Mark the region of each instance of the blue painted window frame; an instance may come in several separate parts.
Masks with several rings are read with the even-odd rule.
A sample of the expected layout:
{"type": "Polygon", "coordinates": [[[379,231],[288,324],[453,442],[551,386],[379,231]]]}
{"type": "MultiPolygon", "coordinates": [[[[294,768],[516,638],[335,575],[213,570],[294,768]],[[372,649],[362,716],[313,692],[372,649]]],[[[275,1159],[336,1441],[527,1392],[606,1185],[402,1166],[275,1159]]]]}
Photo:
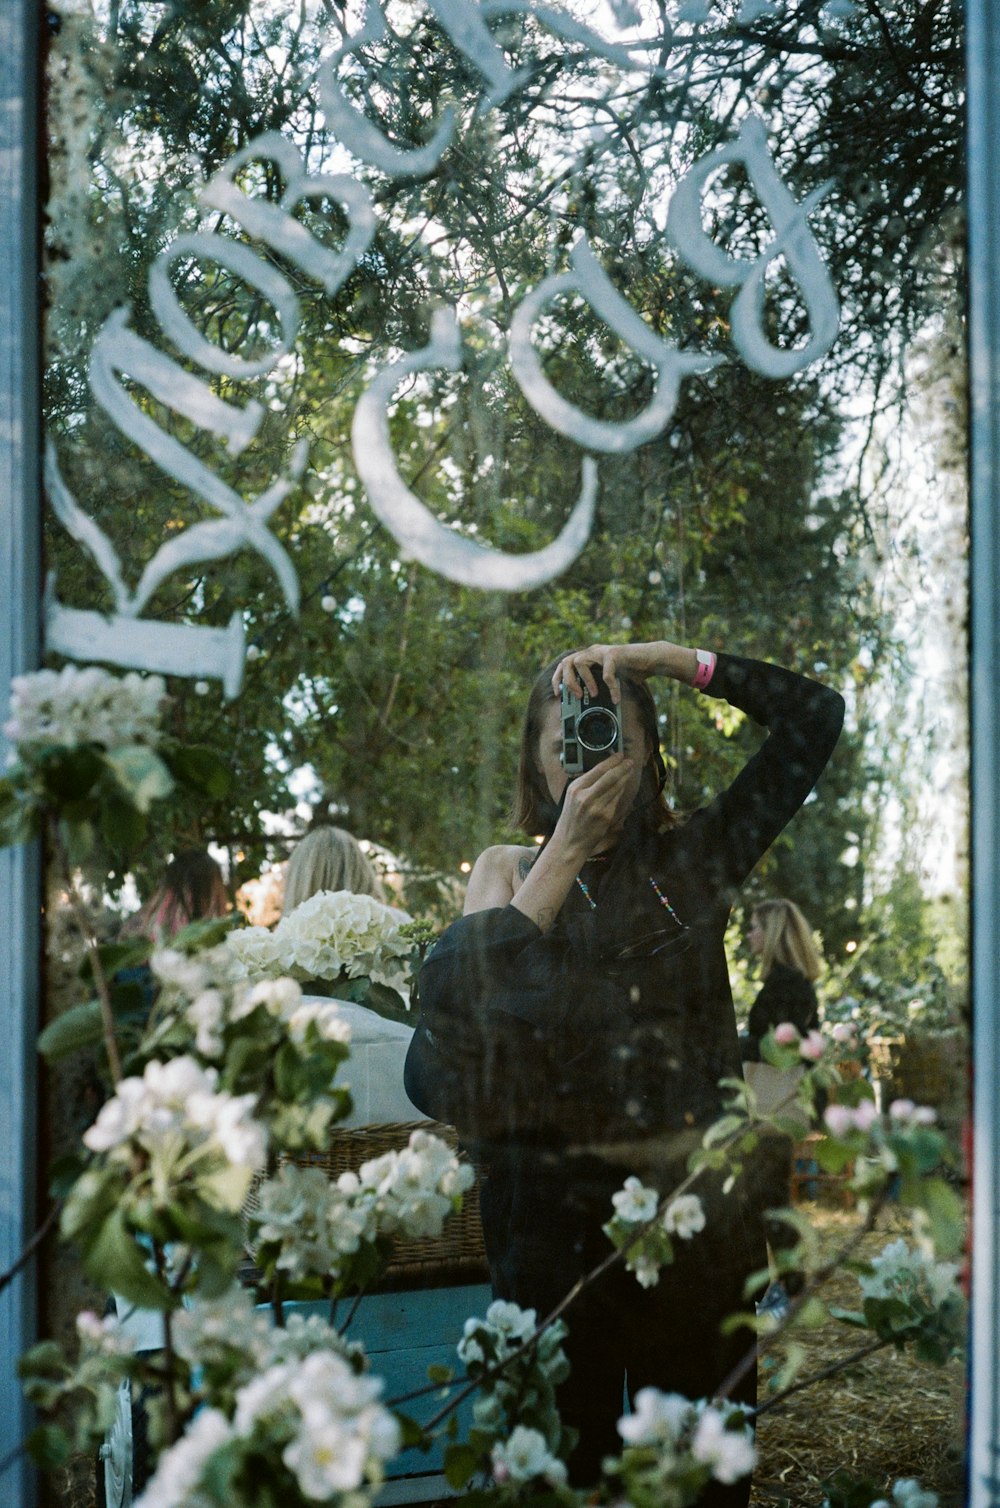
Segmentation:
{"type": "MultiPolygon", "coordinates": [[[[38,155],[37,76],[41,7],[33,0],[5,0],[0,7],[0,687],[0,725],[6,719],[6,689],[13,675],[36,668],[39,662],[41,579],[39,429],[39,344],[37,166],[38,155]]],[[[40,922],[41,880],[38,845],[0,850],[0,896],[7,915],[0,922],[0,1204],[0,1271],[8,1270],[29,1240],[37,1221],[37,1031],[41,962],[40,922]]],[[[0,1466],[14,1458],[0,1480],[0,1500],[14,1508],[30,1508],[36,1501],[36,1475],[19,1449],[32,1422],[18,1383],[16,1361],[37,1335],[37,1290],[34,1263],[29,1263],[0,1297],[0,1466]]],[[[7,746],[0,732],[0,769],[6,762],[7,746]]]]}

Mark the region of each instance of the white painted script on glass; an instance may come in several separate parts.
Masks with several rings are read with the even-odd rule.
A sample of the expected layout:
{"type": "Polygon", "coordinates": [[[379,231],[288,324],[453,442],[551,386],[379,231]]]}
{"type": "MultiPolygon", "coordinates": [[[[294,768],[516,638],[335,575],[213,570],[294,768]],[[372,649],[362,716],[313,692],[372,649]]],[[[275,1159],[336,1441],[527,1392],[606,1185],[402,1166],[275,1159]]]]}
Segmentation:
{"type": "MultiPolygon", "coordinates": [[[[257,436],[264,410],[253,400],[242,407],[224,401],[200,378],[135,333],[124,307],[108,317],[92,349],[88,378],[95,400],[117,427],[163,471],[220,516],[194,524],[161,546],[130,590],[112,542],[67,488],[51,444],[46,453],[46,482],[54,511],[75,540],[89,551],[111,588],[115,611],[110,617],[61,605],[50,582],[46,615],[48,648],[61,654],[222,681],[227,697],[239,693],[246,648],[239,611],[225,629],[160,623],[141,616],[157,588],[176,570],[250,548],[268,563],[293,614],[299,605],[296,569],[267,522],[301,477],[309,458],[305,441],[295,446],[287,472],[249,502],[150,416],[123,385],[124,377],[186,419],[223,440],[235,457],[257,436]]],[[[676,187],[667,210],[666,237],[691,269],[717,286],[739,289],[731,310],[733,344],[748,367],[771,378],[785,378],[825,354],[837,335],[840,307],[806,218],[828,186],[797,202],[782,181],[769,154],[764,124],[751,116],[733,141],[701,158],[676,187]],[[709,179],[721,166],[740,161],[775,228],[774,240],[755,262],[733,258],[708,236],[702,225],[702,199],[709,179]],[[780,255],[800,289],[809,322],[809,338],[796,349],[778,348],[764,331],[764,280],[769,266],[780,255]]],[[[570,249],[568,270],[552,273],[524,298],[511,320],[508,348],[512,371],[527,401],[545,422],[586,451],[622,454],[656,437],[672,417],[684,377],[710,369],[724,358],[673,347],[650,328],[607,277],[585,235],[570,249]],[[553,299],[579,296],[654,373],[653,394],[641,414],[612,423],[590,416],[563,398],[546,376],[532,340],[533,326],[553,299]]],[[[413,558],[449,580],[485,590],[524,591],[561,574],[582,551],[591,531],[597,494],[597,466],[592,456],[582,454],[580,495],[563,530],[547,547],[516,556],[470,540],[439,522],[405,484],[392,451],[387,414],[395,391],[407,375],[428,369],[461,370],[462,346],[456,311],[446,306],[434,313],[428,345],[378,370],[356,406],[352,427],[353,458],[373,511],[413,558]]],[[[244,243],[215,231],[181,234],[156,257],[148,275],[149,301],[163,333],[180,353],[207,373],[239,380],[265,374],[293,349],[300,323],[299,297],[286,277],[244,243]],[[262,356],[224,350],[206,338],[181,305],[170,276],[178,260],[215,263],[254,288],[274,309],[275,342],[262,356]]],[[[223,213],[334,295],[371,245],[379,223],[367,187],[348,175],[311,175],[296,146],[274,131],[247,143],[200,191],[201,203],[223,213]],[[292,213],[302,201],[323,197],[342,207],[349,227],[342,246],[334,252],[315,238],[292,213]],[[279,204],[250,196],[236,182],[240,170],[257,159],[273,162],[286,185],[279,204]]],[[[357,159],[395,178],[428,174],[436,168],[455,137],[455,112],[444,110],[429,142],[413,150],[396,147],[349,100],[338,79],[341,62],[387,32],[381,0],[369,0],[362,29],[321,65],[316,84],[328,127],[357,159]]],[[[525,0],[426,0],[438,21],[484,79],[484,109],[508,99],[524,78],[509,68],[485,21],[493,15],[529,12],[552,33],[625,67],[656,71],[555,8],[525,0]]]]}

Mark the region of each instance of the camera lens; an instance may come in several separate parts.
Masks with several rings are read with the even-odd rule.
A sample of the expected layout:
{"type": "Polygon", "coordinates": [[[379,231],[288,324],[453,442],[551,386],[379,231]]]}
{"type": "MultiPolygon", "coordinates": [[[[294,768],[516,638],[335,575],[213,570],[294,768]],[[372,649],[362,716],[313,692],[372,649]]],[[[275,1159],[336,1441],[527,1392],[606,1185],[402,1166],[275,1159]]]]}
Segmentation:
{"type": "Polygon", "coordinates": [[[601,707],[596,707],[582,712],[578,722],[577,735],[580,743],[590,751],[601,752],[614,746],[618,733],[618,722],[614,714],[601,707]]]}

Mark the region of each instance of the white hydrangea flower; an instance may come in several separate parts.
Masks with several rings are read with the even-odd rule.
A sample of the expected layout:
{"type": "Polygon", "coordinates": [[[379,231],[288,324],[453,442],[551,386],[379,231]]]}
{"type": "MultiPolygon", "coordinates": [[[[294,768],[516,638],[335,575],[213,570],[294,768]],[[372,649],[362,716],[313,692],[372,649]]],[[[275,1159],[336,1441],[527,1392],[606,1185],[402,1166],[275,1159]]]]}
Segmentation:
{"type": "Polygon", "coordinates": [[[288,974],[299,980],[320,979],[333,981],[346,973],[350,978],[365,976],[396,988],[403,982],[411,947],[399,930],[409,919],[405,913],[368,896],[360,896],[348,891],[322,891],[314,895],[280,920],[272,932],[265,928],[248,928],[232,934],[228,942],[247,978],[260,978],[279,973],[288,974]]]}
{"type": "Polygon", "coordinates": [[[552,1485],[565,1482],[567,1473],[565,1465],[549,1452],[545,1438],[539,1431],[519,1424],[512,1432],[508,1440],[494,1445],[491,1456],[494,1475],[498,1481],[527,1482],[541,1476],[552,1485]]]}
{"type": "Polygon", "coordinates": [[[682,1240],[689,1240],[697,1233],[704,1229],[706,1222],[704,1209],[698,1196],[689,1193],[677,1197],[670,1204],[663,1215],[663,1225],[668,1233],[677,1235],[682,1240]]]}
{"type": "Polygon", "coordinates": [[[625,1179],[623,1189],[612,1195],[612,1203],[618,1218],[629,1223],[643,1223],[653,1218],[656,1212],[659,1200],[659,1196],[656,1190],[645,1187],[637,1177],[631,1176],[625,1179]]]}
{"type": "Polygon", "coordinates": [[[617,1429],[626,1444],[634,1447],[676,1445],[693,1414],[693,1406],[687,1398],[675,1393],[664,1393],[652,1386],[638,1390],[632,1412],[619,1420],[617,1429]]]}
{"type": "Polygon", "coordinates": [[[205,1408],[198,1412],[180,1440],[160,1456],[156,1470],[139,1499],[135,1503],[135,1508],[210,1508],[208,1497],[198,1490],[208,1459],[232,1438],[233,1431],[224,1414],[215,1409],[205,1408]]]}
{"type": "Polygon", "coordinates": [[[42,670],[12,679],[11,685],[11,719],[4,724],[4,733],[13,745],[26,746],[52,744],[73,748],[86,743],[95,743],[110,749],[137,743],[156,745],[161,713],[166,694],[166,684],[160,675],[141,676],[133,671],[119,678],[95,666],[78,667],[70,665],[59,671],[42,670]]]}
{"type": "Polygon", "coordinates": [[[242,977],[252,979],[285,972],[281,966],[281,947],[274,934],[266,927],[254,926],[233,931],[227,935],[226,944],[233,956],[242,977]]]}
{"type": "Polygon", "coordinates": [[[706,1406],[697,1422],[691,1442],[691,1451],[695,1459],[709,1466],[715,1479],[725,1484],[731,1484],[750,1473],[756,1464],[757,1454],[753,1434],[749,1426],[738,1429],[726,1428],[726,1414],[711,1406],[706,1406]]]}

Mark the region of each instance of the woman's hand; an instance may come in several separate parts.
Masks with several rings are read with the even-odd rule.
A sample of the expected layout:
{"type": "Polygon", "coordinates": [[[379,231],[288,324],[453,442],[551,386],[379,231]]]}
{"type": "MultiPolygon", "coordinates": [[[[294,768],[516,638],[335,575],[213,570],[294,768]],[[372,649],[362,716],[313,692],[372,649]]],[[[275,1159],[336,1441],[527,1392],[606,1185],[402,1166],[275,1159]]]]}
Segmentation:
{"type": "Polygon", "coordinates": [[[566,789],[563,805],[551,842],[563,847],[580,863],[620,830],[635,795],[632,778],[635,767],[633,760],[621,753],[617,753],[571,781],[566,789]]]}
{"type": "Polygon", "coordinates": [[[635,769],[633,761],[619,753],[573,780],[567,788],[562,810],[552,837],[539,854],[523,882],[513,895],[510,904],[532,920],[544,932],[552,926],[584,862],[617,835],[634,798],[635,769]]]}
{"type": "Polygon", "coordinates": [[[584,691],[594,696],[598,689],[592,667],[598,667],[616,705],[620,702],[621,694],[618,676],[622,671],[639,680],[654,675],[665,675],[689,683],[693,681],[697,668],[696,652],[665,640],[623,645],[593,644],[562,657],[553,675],[552,684],[554,695],[559,695],[563,682],[574,696],[583,697],[584,691]]]}

